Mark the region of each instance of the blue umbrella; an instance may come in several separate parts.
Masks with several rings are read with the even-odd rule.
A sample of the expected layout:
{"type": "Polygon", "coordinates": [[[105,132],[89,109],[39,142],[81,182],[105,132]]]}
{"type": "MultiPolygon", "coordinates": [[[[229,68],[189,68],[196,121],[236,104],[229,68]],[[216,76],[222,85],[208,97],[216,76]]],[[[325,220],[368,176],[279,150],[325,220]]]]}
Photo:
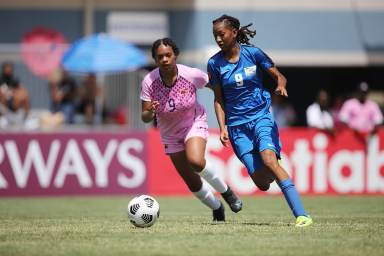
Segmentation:
{"type": "Polygon", "coordinates": [[[131,44],[119,40],[109,36],[106,34],[95,34],[76,41],[65,53],[62,60],[62,64],[65,70],[73,72],[92,73],[118,72],[136,69],[148,63],[146,55],[138,48],[131,44]]]}

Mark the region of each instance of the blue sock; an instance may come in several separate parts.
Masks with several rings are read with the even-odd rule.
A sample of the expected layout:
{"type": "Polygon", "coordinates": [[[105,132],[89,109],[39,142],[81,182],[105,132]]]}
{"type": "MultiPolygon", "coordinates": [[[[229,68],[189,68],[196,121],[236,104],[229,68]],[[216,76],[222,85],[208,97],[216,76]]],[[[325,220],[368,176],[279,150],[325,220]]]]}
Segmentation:
{"type": "Polygon", "coordinates": [[[285,198],[295,217],[301,216],[305,215],[306,217],[307,215],[303,207],[299,194],[296,189],[290,178],[287,179],[279,182],[278,183],[279,185],[285,197],[285,198]]]}

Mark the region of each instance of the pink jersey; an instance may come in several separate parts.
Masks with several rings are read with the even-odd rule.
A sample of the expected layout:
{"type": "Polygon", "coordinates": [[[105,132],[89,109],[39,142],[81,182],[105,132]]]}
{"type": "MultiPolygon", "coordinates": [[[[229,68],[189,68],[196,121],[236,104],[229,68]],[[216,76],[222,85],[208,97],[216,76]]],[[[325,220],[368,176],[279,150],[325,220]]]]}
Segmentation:
{"type": "Polygon", "coordinates": [[[364,104],[360,103],[357,99],[350,99],[345,102],[342,107],[340,111],[339,116],[340,120],[348,124],[348,126],[358,131],[363,132],[368,132],[372,131],[375,126],[381,124],[383,121],[383,116],[380,109],[376,103],[370,100],[366,100],[364,104]]]}
{"type": "Polygon", "coordinates": [[[160,77],[159,69],[157,68],[145,76],[142,82],[141,94],[140,98],[144,101],[158,101],[160,105],[157,111],[157,119],[162,141],[165,144],[170,144],[184,142],[183,140],[186,133],[192,126],[196,122],[202,121],[206,122],[206,113],[204,108],[197,102],[196,91],[199,88],[203,88],[208,82],[208,77],[206,73],[198,69],[179,64],[177,64],[178,73],[178,77],[174,85],[169,88],[164,85],[160,77]]]}

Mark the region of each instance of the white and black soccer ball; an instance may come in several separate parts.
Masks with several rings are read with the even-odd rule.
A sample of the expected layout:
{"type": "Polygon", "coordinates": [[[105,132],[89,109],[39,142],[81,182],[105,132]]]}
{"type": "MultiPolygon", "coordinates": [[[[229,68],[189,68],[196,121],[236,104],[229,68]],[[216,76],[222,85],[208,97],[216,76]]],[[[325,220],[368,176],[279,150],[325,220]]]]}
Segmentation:
{"type": "Polygon", "coordinates": [[[128,203],[128,207],[127,209],[128,213],[128,217],[130,221],[134,226],[139,227],[150,227],[156,222],[159,217],[160,213],[160,208],[159,204],[153,197],[146,195],[142,195],[135,197],[128,203]]]}

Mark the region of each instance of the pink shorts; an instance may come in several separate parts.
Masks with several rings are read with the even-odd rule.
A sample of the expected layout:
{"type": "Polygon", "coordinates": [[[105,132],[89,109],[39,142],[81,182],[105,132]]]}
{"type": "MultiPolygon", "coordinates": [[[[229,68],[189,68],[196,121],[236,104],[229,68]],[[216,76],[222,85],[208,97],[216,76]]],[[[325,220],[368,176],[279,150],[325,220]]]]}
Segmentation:
{"type": "Polygon", "coordinates": [[[192,125],[191,129],[185,131],[184,138],[167,144],[164,144],[165,152],[167,154],[169,154],[179,152],[185,150],[185,143],[189,138],[194,137],[200,137],[206,140],[207,140],[209,134],[208,131],[208,126],[206,121],[202,121],[197,121],[192,125]]]}

